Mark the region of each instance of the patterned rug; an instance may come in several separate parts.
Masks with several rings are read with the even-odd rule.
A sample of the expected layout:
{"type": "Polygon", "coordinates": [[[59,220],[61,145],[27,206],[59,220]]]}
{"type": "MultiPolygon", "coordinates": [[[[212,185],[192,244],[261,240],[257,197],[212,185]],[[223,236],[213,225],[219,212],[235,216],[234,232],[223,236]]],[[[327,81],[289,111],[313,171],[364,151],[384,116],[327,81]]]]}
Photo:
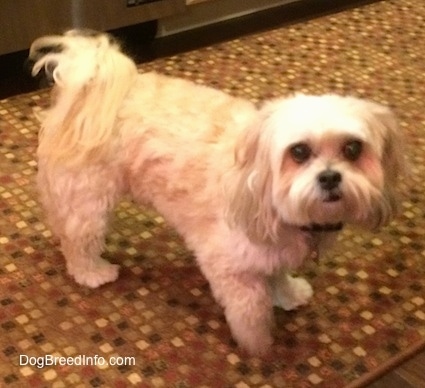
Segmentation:
{"type": "Polygon", "coordinates": [[[155,70],[219,88],[233,94],[257,101],[298,91],[310,93],[336,92],[369,98],[393,106],[405,131],[411,172],[402,185],[402,213],[391,225],[374,234],[345,229],[335,250],[317,264],[310,264],[303,272],[316,290],[310,306],[288,313],[276,309],[277,331],[273,354],[266,360],[244,357],[232,341],[222,311],[212,298],[208,285],[179,238],[160,216],[151,210],[138,208],[124,201],[116,211],[107,242],[106,258],[123,265],[119,281],[94,290],[79,287],[67,276],[58,246],[44,222],[35,190],[37,127],[32,111],[34,106],[45,103],[46,92],[17,96],[0,102],[0,386],[9,387],[247,387],[353,387],[362,385],[425,344],[425,220],[424,216],[425,186],[425,120],[424,101],[425,3],[420,0],[388,0],[314,20],[253,35],[142,65],[139,70],[155,70]],[[58,364],[49,366],[55,356],[58,364]]]}

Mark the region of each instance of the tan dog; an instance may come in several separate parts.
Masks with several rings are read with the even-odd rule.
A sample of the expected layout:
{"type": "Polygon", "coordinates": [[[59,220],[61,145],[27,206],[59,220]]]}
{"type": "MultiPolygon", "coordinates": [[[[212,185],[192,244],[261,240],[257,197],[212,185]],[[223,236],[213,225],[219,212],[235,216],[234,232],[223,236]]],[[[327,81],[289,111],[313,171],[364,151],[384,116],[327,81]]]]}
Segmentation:
{"type": "Polygon", "coordinates": [[[331,243],[345,222],[373,228],[386,224],[395,212],[394,185],[404,162],[397,146],[399,132],[393,115],[388,108],[372,102],[334,95],[314,96],[298,95],[269,102],[259,109],[249,102],[206,87],[152,73],[138,74],[134,63],[124,55],[111,37],[104,34],[70,31],[64,35],[43,37],[33,43],[30,53],[34,76],[43,69],[54,84],[52,107],[45,113],[40,136],[38,181],[42,200],[53,230],[59,236],[68,271],[78,283],[93,288],[118,278],[118,266],[101,259],[108,216],[120,197],[128,193],[142,204],[151,204],[178,230],[194,253],[216,299],[224,308],[233,336],[242,347],[251,353],[262,354],[271,346],[272,304],[291,310],[306,303],[312,295],[312,289],[305,279],[291,277],[288,273],[331,243]]]}

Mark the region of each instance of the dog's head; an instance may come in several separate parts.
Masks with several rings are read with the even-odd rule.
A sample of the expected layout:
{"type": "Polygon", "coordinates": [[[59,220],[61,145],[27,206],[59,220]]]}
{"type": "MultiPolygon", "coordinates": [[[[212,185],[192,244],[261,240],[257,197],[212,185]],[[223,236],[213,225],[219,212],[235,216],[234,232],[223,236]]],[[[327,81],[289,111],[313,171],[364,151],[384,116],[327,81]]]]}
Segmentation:
{"type": "Polygon", "coordinates": [[[244,133],[236,149],[236,163],[233,171],[239,179],[232,178],[233,183],[229,183],[231,201],[228,212],[231,220],[242,227],[252,238],[261,241],[269,239],[276,240],[280,225],[285,224],[307,228],[313,225],[339,225],[343,223],[351,223],[370,228],[374,228],[386,224],[392,217],[396,209],[395,182],[404,165],[400,134],[394,117],[389,109],[379,104],[351,97],[342,97],[334,95],[315,96],[297,95],[291,98],[268,102],[259,113],[260,119],[244,133]]]}

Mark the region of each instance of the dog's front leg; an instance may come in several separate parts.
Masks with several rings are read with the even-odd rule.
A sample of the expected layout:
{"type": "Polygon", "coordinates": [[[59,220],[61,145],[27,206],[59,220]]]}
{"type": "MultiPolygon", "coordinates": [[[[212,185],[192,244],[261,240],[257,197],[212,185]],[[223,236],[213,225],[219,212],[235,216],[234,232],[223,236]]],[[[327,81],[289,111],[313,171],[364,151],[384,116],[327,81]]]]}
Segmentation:
{"type": "Polygon", "coordinates": [[[293,310],[300,306],[307,304],[313,294],[312,286],[303,278],[299,277],[293,277],[283,270],[274,275],[270,279],[270,283],[273,295],[273,304],[278,307],[280,307],[287,311],[293,310]]]}
{"type": "Polygon", "coordinates": [[[245,350],[252,355],[264,355],[269,349],[273,341],[271,330],[273,326],[273,314],[271,294],[266,280],[264,276],[252,273],[235,273],[231,274],[225,273],[213,273],[207,270],[205,274],[210,284],[213,293],[218,302],[224,307],[225,315],[227,322],[230,327],[233,337],[241,348],[245,350]]]}

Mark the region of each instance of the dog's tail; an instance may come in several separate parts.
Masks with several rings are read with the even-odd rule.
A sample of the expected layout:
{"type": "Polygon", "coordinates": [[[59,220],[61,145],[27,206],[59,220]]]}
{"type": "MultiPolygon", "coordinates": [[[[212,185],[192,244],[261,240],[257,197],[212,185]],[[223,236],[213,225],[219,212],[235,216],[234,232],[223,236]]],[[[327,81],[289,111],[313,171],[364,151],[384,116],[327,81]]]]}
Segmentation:
{"type": "Polygon", "coordinates": [[[40,134],[39,157],[52,162],[78,163],[88,158],[92,160],[104,155],[113,144],[113,138],[117,136],[115,122],[122,102],[132,85],[137,72],[134,62],[120,51],[119,45],[110,35],[84,30],[71,30],[62,35],[42,37],[34,41],[30,48],[29,61],[32,67],[32,75],[36,76],[43,72],[48,81],[54,84],[52,95],[52,106],[42,116],[42,130],[40,134]]]}

